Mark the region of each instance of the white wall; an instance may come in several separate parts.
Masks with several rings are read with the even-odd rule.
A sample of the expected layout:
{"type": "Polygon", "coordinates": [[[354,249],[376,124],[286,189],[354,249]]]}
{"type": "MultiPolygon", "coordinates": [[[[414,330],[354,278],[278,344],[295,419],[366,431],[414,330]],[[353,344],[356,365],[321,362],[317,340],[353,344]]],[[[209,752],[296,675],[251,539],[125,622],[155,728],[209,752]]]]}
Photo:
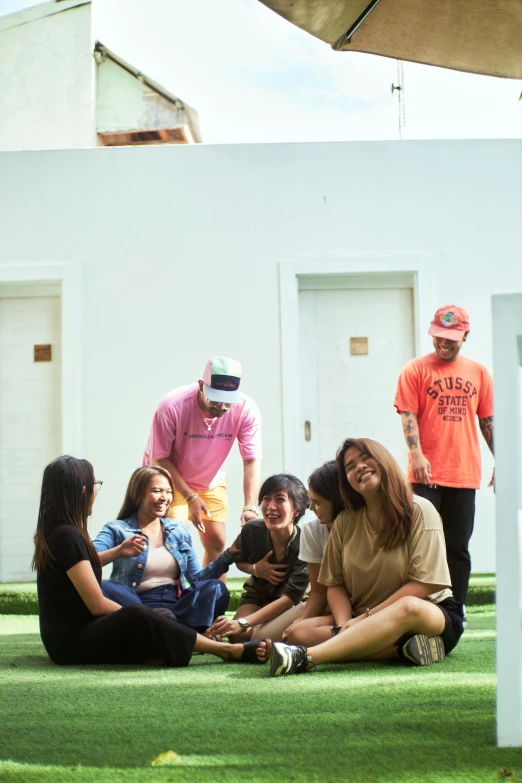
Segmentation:
{"type": "Polygon", "coordinates": [[[8,150],[92,147],[98,144],[95,129],[94,102],[94,60],[92,54],[91,27],[91,5],[87,4],[69,8],[76,0],[66,0],[60,4],[50,3],[0,19],[0,149],[8,150]]]}
{"type": "MultiPolygon", "coordinates": [[[[97,476],[105,481],[93,519],[93,532],[118,511],[128,477],[140,460],[155,404],[171,387],[199,379],[207,356],[223,352],[244,362],[244,391],[256,399],[264,416],[264,476],[283,468],[279,295],[278,270],[281,259],[389,253],[423,253],[434,275],[433,303],[461,303],[471,315],[471,332],[465,354],[492,367],[491,294],[522,290],[522,143],[517,141],[409,142],[130,148],[0,154],[0,212],[3,221],[0,264],[72,262],[80,267],[81,332],[78,362],[81,375],[81,455],[93,460],[97,476]]],[[[473,545],[474,571],[494,569],[494,503],[492,490],[481,489],[473,545]]],[[[240,464],[236,452],[230,464],[231,534],[242,504],[240,464]]],[[[419,314],[424,333],[432,317],[432,311],[419,314]]],[[[485,485],[493,462],[485,455],[485,485]]],[[[430,349],[427,336],[421,349],[430,349]]],[[[390,399],[390,417],[396,415],[390,399]]]]}
{"type": "Polygon", "coordinates": [[[35,524],[35,509],[39,505],[42,470],[62,447],[60,382],[61,378],[61,319],[60,292],[52,292],[49,286],[38,287],[41,292],[38,296],[31,286],[0,286],[0,581],[15,581],[31,577],[32,541],[35,524]],[[34,362],[34,345],[51,344],[52,358],[48,361],[34,362]]]}

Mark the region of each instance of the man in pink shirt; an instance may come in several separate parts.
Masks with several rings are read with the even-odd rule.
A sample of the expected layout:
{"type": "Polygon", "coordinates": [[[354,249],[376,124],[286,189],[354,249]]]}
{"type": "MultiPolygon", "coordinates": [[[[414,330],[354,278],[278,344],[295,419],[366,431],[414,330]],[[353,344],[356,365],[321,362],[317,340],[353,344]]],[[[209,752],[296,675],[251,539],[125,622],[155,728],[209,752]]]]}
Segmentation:
{"type": "Polygon", "coordinates": [[[183,521],[191,520],[198,530],[205,552],[203,566],[213,561],[223,551],[225,543],[225,525],[228,509],[228,502],[223,465],[236,439],[238,443],[244,466],[243,490],[244,504],[240,518],[242,524],[259,516],[256,503],[260,483],[261,437],[261,418],[256,403],[239,391],[242,370],[240,363],[227,357],[213,357],[206,364],[202,381],[173,390],[162,399],[155,413],[143,460],[143,465],[154,464],[163,467],[171,474],[176,489],[169,515],[183,521]]]}

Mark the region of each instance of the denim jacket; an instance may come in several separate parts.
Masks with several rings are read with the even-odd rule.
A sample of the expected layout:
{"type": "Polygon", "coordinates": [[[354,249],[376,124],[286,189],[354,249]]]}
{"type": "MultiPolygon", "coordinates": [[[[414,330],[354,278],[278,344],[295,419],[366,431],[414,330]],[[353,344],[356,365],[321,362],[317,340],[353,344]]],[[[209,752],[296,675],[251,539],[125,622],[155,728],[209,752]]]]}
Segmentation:
{"type": "MultiPolygon", "coordinates": [[[[234,559],[225,551],[215,560],[203,569],[193,548],[192,540],[186,524],[173,519],[162,518],[161,522],[164,532],[165,546],[179,564],[181,585],[184,588],[198,580],[216,579],[227,572],[234,559]]],[[[107,523],[93,541],[96,551],[102,552],[117,546],[130,537],[137,534],[145,536],[138,525],[136,514],[126,520],[118,520],[107,523]]],[[[139,555],[132,557],[120,557],[114,561],[111,575],[111,579],[135,589],[140,585],[147,561],[148,545],[139,555]]]]}

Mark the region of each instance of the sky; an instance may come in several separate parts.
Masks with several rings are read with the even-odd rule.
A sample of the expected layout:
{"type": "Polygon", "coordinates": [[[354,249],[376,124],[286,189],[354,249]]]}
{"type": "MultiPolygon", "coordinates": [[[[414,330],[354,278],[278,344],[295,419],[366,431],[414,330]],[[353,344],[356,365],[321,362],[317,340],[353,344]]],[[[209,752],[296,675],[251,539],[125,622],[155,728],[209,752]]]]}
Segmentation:
{"type": "MultiPolygon", "coordinates": [[[[256,0],[93,0],[93,36],[198,111],[204,143],[286,142],[399,139],[399,117],[397,93],[391,91],[391,83],[397,83],[397,61],[365,54],[338,52],[282,19],[256,0]]],[[[404,102],[406,123],[402,129],[402,139],[463,138],[521,138],[522,134],[522,82],[468,74],[404,62],[404,102]]],[[[0,0],[0,15],[39,3],[28,0],[0,0]]]]}

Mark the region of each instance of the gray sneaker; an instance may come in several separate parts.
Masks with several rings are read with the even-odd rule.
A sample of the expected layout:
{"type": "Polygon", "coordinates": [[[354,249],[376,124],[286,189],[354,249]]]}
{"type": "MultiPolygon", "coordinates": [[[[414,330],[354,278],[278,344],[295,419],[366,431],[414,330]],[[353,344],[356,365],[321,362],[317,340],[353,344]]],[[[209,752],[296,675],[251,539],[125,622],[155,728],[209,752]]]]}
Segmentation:
{"type": "Polygon", "coordinates": [[[406,641],[402,648],[402,655],[407,659],[416,665],[423,666],[430,666],[434,663],[443,661],[445,657],[445,651],[443,642],[440,636],[435,636],[430,638],[423,634],[417,634],[406,641]]]}
{"type": "Polygon", "coordinates": [[[307,648],[303,646],[298,646],[288,645],[281,642],[277,642],[273,644],[270,660],[270,676],[273,677],[306,672],[309,664],[307,653],[307,648]]]}

